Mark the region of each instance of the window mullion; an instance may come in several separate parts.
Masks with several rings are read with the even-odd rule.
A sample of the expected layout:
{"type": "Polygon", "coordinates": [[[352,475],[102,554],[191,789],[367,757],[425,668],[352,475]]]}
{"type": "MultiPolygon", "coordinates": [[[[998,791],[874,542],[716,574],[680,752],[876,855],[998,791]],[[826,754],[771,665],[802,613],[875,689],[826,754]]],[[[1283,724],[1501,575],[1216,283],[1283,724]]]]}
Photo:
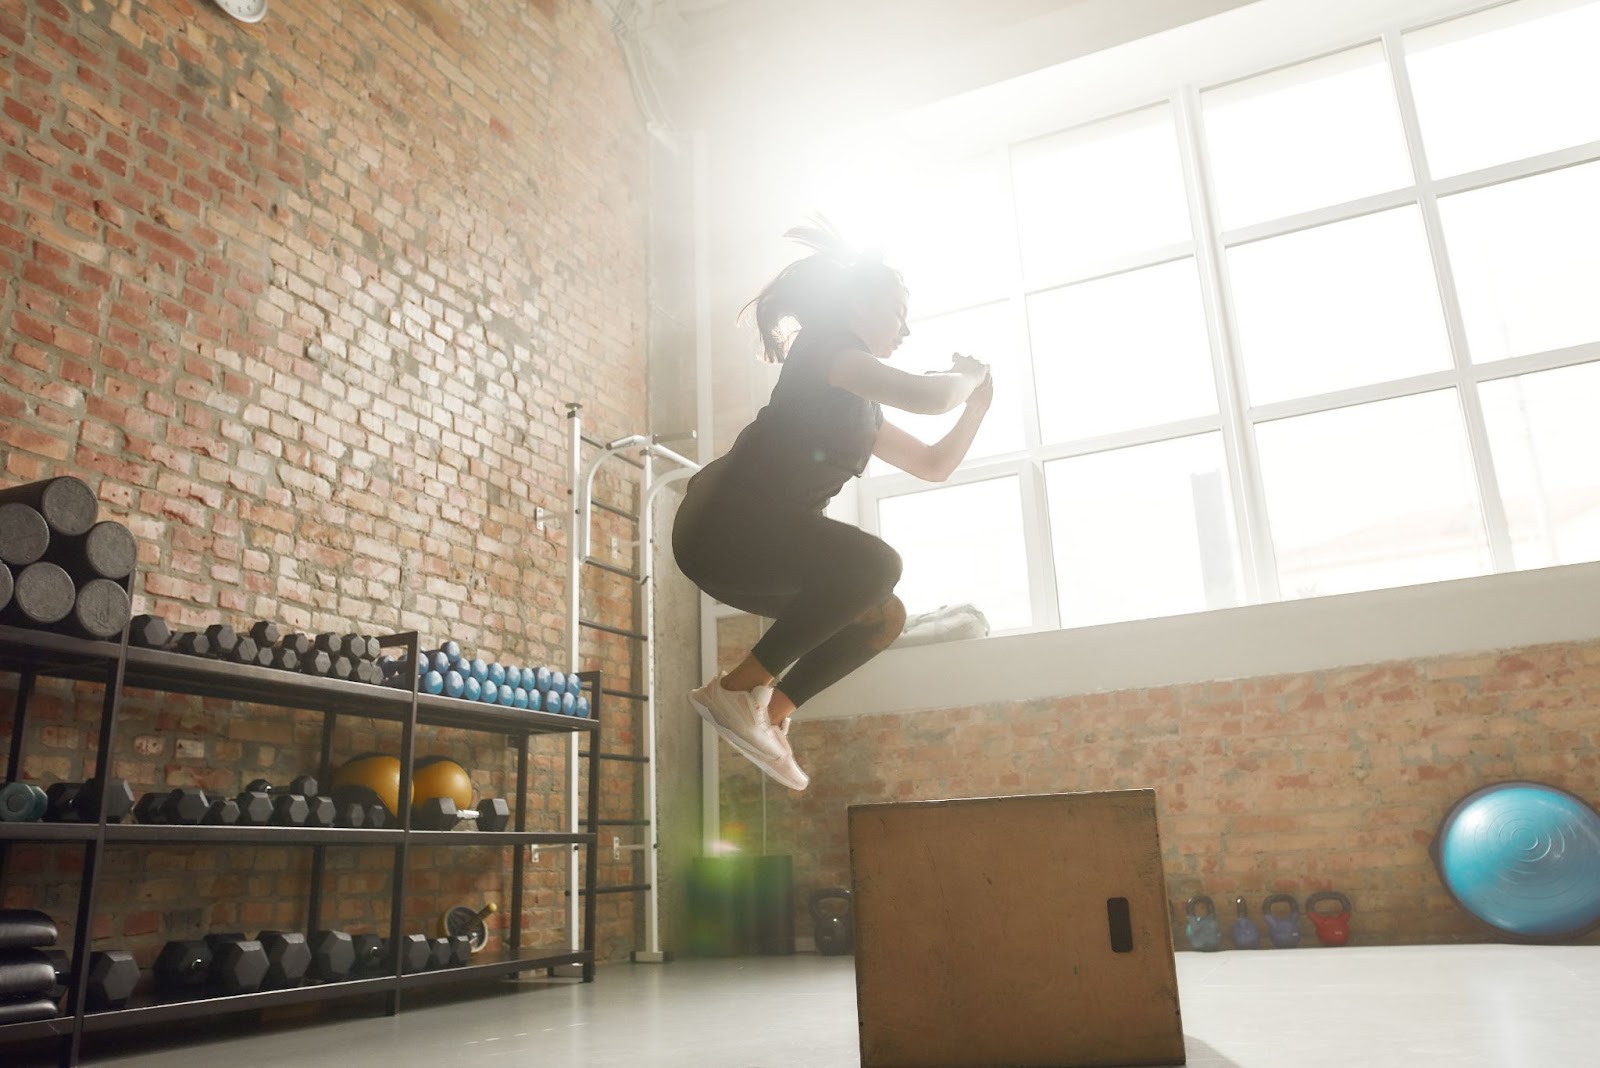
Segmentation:
{"type": "Polygon", "coordinates": [[[1482,405],[1477,389],[1461,307],[1443,233],[1437,186],[1428,167],[1417,110],[1404,54],[1404,43],[1399,30],[1391,28],[1383,36],[1383,46],[1387,57],[1418,192],[1418,200],[1442,306],[1455,373],[1458,402],[1464,416],[1472,462],[1494,570],[1501,573],[1515,569],[1508,519],[1493,463],[1482,405]]]}
{"type": "Polygon", "coordinates": [[[1192,228],[1198,242],[1196,258],[1206,316],[1229,481],[1242,560],[1246,601],[1252,604],[1280,599],[1276,567],[1268,527],[1264,489],[1248,416],[1230,289],[1225,269],[1219,228],[1216,224],[1209,163],[1200,130],[1200,100],[1197,88],[1190,86],[1180,90],[1174,100],[1192,228]]]}

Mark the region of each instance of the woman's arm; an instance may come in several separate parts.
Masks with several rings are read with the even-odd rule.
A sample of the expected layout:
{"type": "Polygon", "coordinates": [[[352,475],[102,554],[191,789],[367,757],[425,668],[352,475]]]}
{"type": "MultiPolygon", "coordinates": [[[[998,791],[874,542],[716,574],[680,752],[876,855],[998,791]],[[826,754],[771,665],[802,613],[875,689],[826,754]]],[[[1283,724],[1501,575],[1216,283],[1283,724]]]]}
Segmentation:
{"type": "Polygon", "coordinates": [[[993,390],[992,379],[986,377],[981,387],[973,392],[960,418],[945,436],[932,445],[926,444],[902,429],[886,421],[881,425],[874,443],[874,455],[895,467],[926,481],[944,482],[965,457],[992,401],[993,390]]]}
{"type": "Polygon", "coordinates": [[[980,384],[987,373],[987,367],[973,360],[958,361],[956,370],[920,375],[914,375],[889,366],[867,353],[847,348],[836,354],[828,379],[830,384],[872,401],[915,414],[941,414],[952,410],[966,400],[980,384]]]}

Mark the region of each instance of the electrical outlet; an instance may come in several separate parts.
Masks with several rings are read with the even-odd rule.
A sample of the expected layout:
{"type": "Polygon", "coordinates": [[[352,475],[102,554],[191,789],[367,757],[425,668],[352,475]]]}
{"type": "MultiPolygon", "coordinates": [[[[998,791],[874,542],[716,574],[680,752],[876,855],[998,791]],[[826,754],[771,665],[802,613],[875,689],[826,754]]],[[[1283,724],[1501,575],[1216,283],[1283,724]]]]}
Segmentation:
{"type": "Polygon", "coordinates": [[[530,864],[539,864],[539,848],[537,844],[530,845],[530,856],[529,860],[530,864]]]}
{"type": "Polygon", "coordinates": [[[620,550],[619,540],[616,535],[611,535],[609,540],[610,548],[610,554],[612,558],[616,558],[619,554],[620,550]]]}
{"type": "Polygon", "coordinates": [[[620,861],[621,849],[620,837],[614,836],[612,841],[611,850],[611,854],[613,862],[620,861]]]}

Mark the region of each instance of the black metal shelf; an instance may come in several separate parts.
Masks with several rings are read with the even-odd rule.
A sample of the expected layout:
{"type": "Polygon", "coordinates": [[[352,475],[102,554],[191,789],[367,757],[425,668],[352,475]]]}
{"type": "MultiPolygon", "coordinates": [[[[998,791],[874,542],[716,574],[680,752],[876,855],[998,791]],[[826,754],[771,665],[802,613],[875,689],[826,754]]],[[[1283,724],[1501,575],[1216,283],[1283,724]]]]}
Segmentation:
{"type": "Polygon", "coordinates": [[[0,671],[9,672],[31,671],[38,674],[78,671],[90,666],[104,666],[118,658],[119,644],[112,642],[86,639],[29,628],[0,625],[0,671]]]}
{"type": "Polygon", "coordinates": [[[84,1015],[84,1032],[101,1032],[232,1013],[272,1008],[342,997],[387,993],[395,987],[393,976],[381,976],[334,983],[315,984],[295,988],[198,999],[162,1002],[84,1015]]]}
{"type": "MultiPolygon", "coordinates": [[[[125,686],[403,722],[410,715],[411,691],[250,665],[242,665],[176,653],[135,647],[128,650],[125,686]]],[[[568,733],[594,730],[594,719],[531,711],[420,693],[417,697],[418,724],[473,729],[512,734],[568,733]]]]}
{"type": "Polygon", "coordinates": [[[86,842],[96,837],[97,824],[30,822],[0,822],[0,841],[15,842],[86,842]]]}
{"type": "Polygon", "coordinates": [[[468,831],[411,831],[409,840],[413,846],[497,846],[517,844],[557,845],[561,844],[596,845],[598,835],[563,832],[504,831],[500,832],[468,831]]]}
{"type": "Polygon", "coordinates": [[[61,1037],[71,1033],[75,1018],[68,1016],[63,1016],[52,1019],[0,1025],[0,1043],[10,1045],[61,1037]]]}
{"type": "Polygon", "coordinates": [[[406,833],[398,829],[313,828],[276,826],[117,824],[106,827],[106,844],[137,843],[187,843],[199,845],[233,844],[286,845],[395,845],[406,833]]]}
{"type": "MultiPolygon", "coordinates": [[[[27,629],[0,627],[0,670],[20,675],[6,778],[18,776],[29,703],[36,677],[50,677],[101,683],[103,694],[96,752],[110,755],[100,770],[114,776],[117,723],[122,694],[130,687],[323,712],[320,769],[329,775],[336,724],[341,715],[392,721],[400,725],[400,767],[411,768],[419,724],[501,733],[516,750],[515,821],[526,825],[531,736],[544,734],[587,735],[588,810],[598,810],[602,737],[599,715],[603,687],[598,672],[578,672],[590,695],[593,719],[494,706],[397,689],[212,660],[113,642],[99,642],[27,629]]],[[[588,832],[375,829],[0,822],[0,866],[10,844],[29,842],[77,843],[84,848],[71,958],[81,962],[88,957],[102,859],[110,847],[138,844],[312,846],[312,874],[305,929],[319,929],[326,852],[333,847],[389,847],[393,852],[389,929],[401,930],[405,917],[407,856],[412,847],[587,846],[583,879],[591,886],[598,882],[598,833],[588,832]]],[[[76,1065],[85,1034],[339,998],[381,994],[391,1015],[398,1013],[406,990],[578,964],[585,982],[594,979],[596,911],[590,894],[581,915],[582,949],[523,946],[524,864],[512,862],[508,909],[511,921],[504,952],[460,968],[402,976],[388,975],[242,995],[144,1004],[126,1009],[0,1026],[0,1047],[53,1038],[61,1042],[60,1064],[76,1065]]],[[[411,632],[379,639],[389,647],[401,646],[413,661],[419,654],[419,636],[411,632]]],[[[402,776],[400,804],[409,804],[410,778],[402,776]]],[[[85,994],[86,977],[79,975],[77,996],[85,994]]]]}

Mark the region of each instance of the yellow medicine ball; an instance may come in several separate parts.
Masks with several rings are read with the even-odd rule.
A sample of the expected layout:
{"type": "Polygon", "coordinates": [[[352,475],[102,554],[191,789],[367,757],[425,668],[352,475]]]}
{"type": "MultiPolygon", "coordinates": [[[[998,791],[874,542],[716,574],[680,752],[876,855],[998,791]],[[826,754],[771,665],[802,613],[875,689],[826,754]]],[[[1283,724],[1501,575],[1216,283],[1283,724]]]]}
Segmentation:
{"type": "Polygon", "coordinates": [[[473,800],[473,788],[469,773],[455,761],[442,757],[426,757],[414,762],[412,790],[414,805],[420,805],[434,798],[450,798],[459,809],[471,809],[473,800]]]}
{"type": "MultiPolygon", "coordinates": [[[[333,784],[336,799],[343,801],[342,792],[349,791],[348,796],[359,797],[358,791],[367,791],[376,797],[393,816],[398,809],[400,762],[396,757],[380,754],[364,754],[349,761],[335,773],[333,784]]],[[[453,800],[459,810],[472,808],[473,790],[470,774],[459,764],[445,757],[427,757],[415,760],[412,785],[413,804],[418,805],[437,797],[447,797],[453,800]]]]}

